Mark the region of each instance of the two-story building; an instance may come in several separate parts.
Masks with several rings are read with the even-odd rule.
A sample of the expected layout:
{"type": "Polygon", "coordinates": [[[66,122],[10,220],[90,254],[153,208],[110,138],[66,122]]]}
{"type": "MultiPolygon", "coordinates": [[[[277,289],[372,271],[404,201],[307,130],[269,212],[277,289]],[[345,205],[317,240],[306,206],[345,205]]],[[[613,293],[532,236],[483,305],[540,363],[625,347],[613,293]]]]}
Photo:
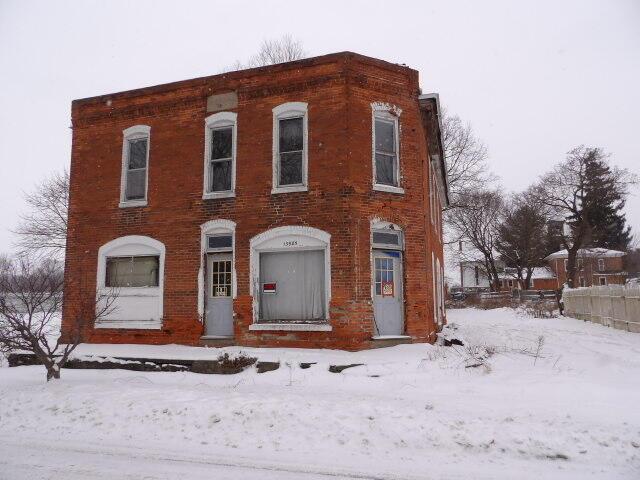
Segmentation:
{"type": "Polygon", "coordinates": [[[438,95],[421,95],[417,70],[346,52],[282,64],[228,73],[74,101],[72,105],[73,131],[63,333],[68,335],[74,313],[88,296],[109,292],[116,294],[114,308],[105,316],[82,326],[82,341],[98,343],[219,344],[360,349],[396,342],[431,342],[445,320],[441,210],[448,202],[445,161],[442,148],[438,95]]]}
{"type": "MultiPolygon", "coordinates": [[[[585,248],[578,250],[576,258],[576,282],[575,287],[585,287],[614,284],[624,285],[628,274],[624,270],[624,252],[605,248],[585,248]]],[[[568,253],[566,249],[552,253],[545,258],[549,266],[554,272],[556,276],[556,288],[561,288],[567,282],[568,260],[568,253]]]]}

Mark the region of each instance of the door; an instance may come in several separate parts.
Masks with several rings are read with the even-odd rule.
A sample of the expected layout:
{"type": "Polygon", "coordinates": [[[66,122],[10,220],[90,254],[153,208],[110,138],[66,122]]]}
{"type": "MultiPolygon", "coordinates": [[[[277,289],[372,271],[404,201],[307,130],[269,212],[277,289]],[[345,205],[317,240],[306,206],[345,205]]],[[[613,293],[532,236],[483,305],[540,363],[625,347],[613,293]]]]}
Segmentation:
{"type": "Polygon", "coordinates": [[[373,250],[374,273],[373,278],[373,286],[374,298],[373,303],[376,335],[400,335],[404,334],[403,315],[403,291],[402,252],[391,250],[373,250]]]}
{"type": "Polygon", "coordinates": [[[229,337],[233,336],[232,272],[232,261],[230,253],[207,254],[206,287],[206,308],[205,331],[205,336],[216,336],[229,337]]]}

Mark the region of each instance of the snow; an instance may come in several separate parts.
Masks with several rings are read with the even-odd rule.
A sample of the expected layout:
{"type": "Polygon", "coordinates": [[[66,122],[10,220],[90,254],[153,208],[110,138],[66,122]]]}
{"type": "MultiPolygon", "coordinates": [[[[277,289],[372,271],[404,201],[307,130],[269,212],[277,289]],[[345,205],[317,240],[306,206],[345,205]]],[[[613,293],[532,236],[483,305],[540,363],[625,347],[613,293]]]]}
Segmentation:
{"type": "MultiPolygon", "coordinates": [[[[577,253],[577,257],[617,257],[624,256],[625,252],[610,249],[602,248],[586,248],[584,249],[579,249],[577,253]]],[[[568,258],[568,251],[565,249],[558,251],[551,254],[546,257],[545,260],[552,259],[561,258],[568,258]]]]}
{"type": "Polygon", "coordinates": [[[103,478],[155,479],[192,478],[259,478],[494,479],[640,479],[640,335],[572,319],[532,319],[519,316],[510,309],[489,310],[461,309],[448,311],[450,336],[464,339],[467,345],[450,347],[414,344],[361,352],[292,349],[198,348],[179,346],[81,345],[77,355],[137,356],[180,359],[215,358],[223,351],[253,355],[264,361],[280,360],[281,369],[258,375],[253,367],[238,375],[202,375],[184,372],[160,373],[113,370],[62,370],[62,379],[46,383],[43,367],[0,368],[0,479],[103,478]],[[366,363],[337,374],[327,372],[330,364],[366,363]],[[469,368],[470,360],[492,354],[481,367],[469,368]],[[298,362],[318,362],[307,369],[300,369],[298,362]],[[540,336],[543,340],[540,355],[535,356],[540,336]]]}

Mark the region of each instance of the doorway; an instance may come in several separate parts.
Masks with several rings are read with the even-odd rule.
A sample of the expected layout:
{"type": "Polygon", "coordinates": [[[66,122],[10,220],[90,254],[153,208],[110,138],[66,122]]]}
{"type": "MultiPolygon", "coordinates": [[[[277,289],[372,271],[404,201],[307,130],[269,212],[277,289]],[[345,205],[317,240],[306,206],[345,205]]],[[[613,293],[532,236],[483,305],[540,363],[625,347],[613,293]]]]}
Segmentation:
{"type": "Polygon", "coordinates": [[[233,326],[233,310],[232,287],[233,281],[232,274],[232,257],[231,253],[211,253],[207,254],[206,277],[206,288],[205,301],[206,307],[205,330],[205,336],[216,337],[231,337],[234,335],[233,326]]]}

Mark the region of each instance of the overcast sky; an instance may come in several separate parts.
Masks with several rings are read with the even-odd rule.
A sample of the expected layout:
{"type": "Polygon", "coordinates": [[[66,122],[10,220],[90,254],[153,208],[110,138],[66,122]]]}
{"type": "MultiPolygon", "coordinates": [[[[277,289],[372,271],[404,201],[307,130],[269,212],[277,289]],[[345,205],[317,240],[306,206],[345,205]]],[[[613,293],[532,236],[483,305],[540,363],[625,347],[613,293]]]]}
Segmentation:
{"type": "MultiPolygon", "coordinates": [[[[489,147],[491,167],[509,190],[523,189],[563,157],[566,151],[579,144],[600,146],[612,154],[613,163],[640,172],[640,0],[519,2],[507,1],[319,1],[315,2],[239,1],[54,1],[0,0],[0,252],[10,252],[12,239],[8,230],[16,225],[18,213],[24,208],[22,193],[51,173],[70,165],[70,103],[74,99],[213,74],[237,60],[244,60],[257,50],[262,40],[288,34],[302,41],[311,56],[347,50],[410,66],[419,70],[423,92],[439,92],[444,106],[470,123],[489,147]]],[[[640,237],[640,201],[637,188],[628,204],[627,215],[636,235],[640,237]]]]}

